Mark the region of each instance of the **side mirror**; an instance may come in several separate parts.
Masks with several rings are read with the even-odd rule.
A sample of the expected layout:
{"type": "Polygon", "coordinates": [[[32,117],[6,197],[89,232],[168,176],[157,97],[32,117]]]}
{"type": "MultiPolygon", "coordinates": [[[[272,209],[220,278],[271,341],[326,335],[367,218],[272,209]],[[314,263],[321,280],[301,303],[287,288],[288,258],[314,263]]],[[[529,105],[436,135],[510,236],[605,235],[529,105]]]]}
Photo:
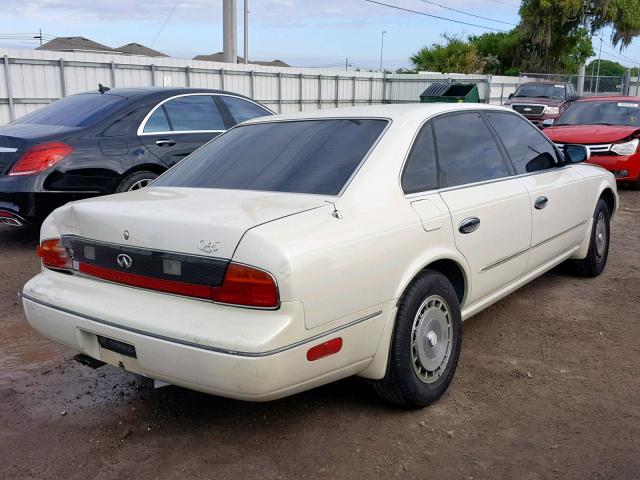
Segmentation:
{"type": "Polygon", "coordinates": [[[574,102],[580,99],[580,96],[576,95],[569,95],[567,99],[570,102],[574,102]]]}
{"type": "Polygon", "coordinates": [[[554,124],[555,120],[556,119],[545,119],[543,122],[543,128],[551,127],[554,124]]]}
{"type": "Polygon", "coordinates": [[[514,93],[512,93],[508,95],[508,99],[512,99],[514,95],[514,93]]]}
{"type": "Polygon", "coordinates": [[[590,160],[590,151],[588,147],[581,145],[569,144],[563,146],[563,151],[565,159],[565,163],[574,164],[584,162],[590,160]]]}

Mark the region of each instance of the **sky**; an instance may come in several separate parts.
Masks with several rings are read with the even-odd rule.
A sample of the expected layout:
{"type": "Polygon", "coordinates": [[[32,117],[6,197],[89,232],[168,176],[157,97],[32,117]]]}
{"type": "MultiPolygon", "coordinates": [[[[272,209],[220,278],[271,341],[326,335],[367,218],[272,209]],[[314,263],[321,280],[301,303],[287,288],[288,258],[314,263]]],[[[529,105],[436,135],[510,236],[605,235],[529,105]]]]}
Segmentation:
{"type": "MultiPolygon", "coordinates": [[[[443,34],[466,36],[494,30],[508,30],[517,23],[520,0],[382,0],[378,1],[425,14],[407,12],[363,0],[249,0],[249,59],[266,60],[280,59],[292,65],[334,68],[344,68],[347,58],[351,68],[375,69],[379,67],[382,31],[386,31],[384,38],[383,67],[389,69],[410,66],[409,57],[422,47],[441,41],[443,34]],[[465,25],[427,16],[434,15],[477,25],[465,25]],[[465,15],[448,9],[461,10],[472,15],[465,15]]],[[[195,55],[222,51],[222,0],[120,0],[98,1],[76,0],[3,0],[0,15],[0,47],[34,48],[39,41],[29,38],[40,29],[48,36],[83,36],[112,47],[134,42],[150,46],[174,57],[191,58],[195,55]]],[[[609,32],[605,32],[602,57],[632,66],[640,66],[640,41],[635,42],[621,54],[609,44],[609,32]]],[[[243,55],[242,11],[244,0],[236,0],[238,9],[238,54],[243,55]]],[[[600,40],[594,38],[594,47],[598,53],[600,40]]]]}

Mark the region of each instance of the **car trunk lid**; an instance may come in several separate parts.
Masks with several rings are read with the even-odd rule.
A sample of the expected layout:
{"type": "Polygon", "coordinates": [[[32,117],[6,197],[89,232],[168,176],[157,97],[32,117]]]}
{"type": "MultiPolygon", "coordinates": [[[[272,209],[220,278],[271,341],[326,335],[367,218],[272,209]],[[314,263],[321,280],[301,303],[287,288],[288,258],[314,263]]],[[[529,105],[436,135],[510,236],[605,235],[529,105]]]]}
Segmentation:
{"type": "Polygon", "coordinates": [[[184,188],[159,188],[149,187],[137,191],[86,200],[69,204],[53,213],[55,224],[62,235],[94,240],[111,244],[148,249],[153,251],[172,252],[216,258],[231,259],[238,244],[246,231],[258,225],[308,210],[328,205],[322,196],[234,190],[184,188]]]}

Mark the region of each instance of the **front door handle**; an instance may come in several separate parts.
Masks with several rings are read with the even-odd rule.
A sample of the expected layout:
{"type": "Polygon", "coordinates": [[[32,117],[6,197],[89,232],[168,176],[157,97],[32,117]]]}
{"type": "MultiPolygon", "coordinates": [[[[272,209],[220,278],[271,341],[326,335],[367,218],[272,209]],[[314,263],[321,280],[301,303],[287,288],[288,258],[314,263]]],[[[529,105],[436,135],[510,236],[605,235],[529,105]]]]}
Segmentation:
{"type": "Polygon", "coordinates": [[[479,228],[480,224],[480,219],[476,217],[470,217],[463,220],[460,223],[458,227],[459,232],[463,234],[467,234],[471,233],[475,231],[479,228]]]}
{"type": "Polygon", "coordinates": [[[534,208],[538,210],[544,209],[548,204],[548,198],[544,196],[540,196],[535,200],[534,204],[534,208]]]}
{"type": "Polygon", "coordinates": [[[157,146],[162,147],[168,147],[173,146],[177,143],[173,140],[169,139],[160,139],[155,142],[157,146]]]}

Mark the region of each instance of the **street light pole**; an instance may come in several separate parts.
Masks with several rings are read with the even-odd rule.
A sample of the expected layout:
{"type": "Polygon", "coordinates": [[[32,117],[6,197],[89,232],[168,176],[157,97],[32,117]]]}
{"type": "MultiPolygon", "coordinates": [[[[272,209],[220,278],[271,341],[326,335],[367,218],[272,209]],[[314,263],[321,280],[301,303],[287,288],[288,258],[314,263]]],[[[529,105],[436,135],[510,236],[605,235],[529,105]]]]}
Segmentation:
{"type": "Polygon", "coordinates": [[[248,6],[248,0],[244,0],[244,63],[248,65],[248,17],[249,13],[248,6]]]}
{"type": "Polygon", "coordinates": [[[223,52],[224,62],[229,63],[237,63],[237,51],[236,16],[236,0],[223,0],[223,52]]]}
{"type": "Polygon", "coordinates": [[[384,36],[387,32],[386,31],[382,31],[381,36],[381,41],[380,58],[380,62],[379,71],[382,72],[383,55],[384,43],[384,36]]]}

